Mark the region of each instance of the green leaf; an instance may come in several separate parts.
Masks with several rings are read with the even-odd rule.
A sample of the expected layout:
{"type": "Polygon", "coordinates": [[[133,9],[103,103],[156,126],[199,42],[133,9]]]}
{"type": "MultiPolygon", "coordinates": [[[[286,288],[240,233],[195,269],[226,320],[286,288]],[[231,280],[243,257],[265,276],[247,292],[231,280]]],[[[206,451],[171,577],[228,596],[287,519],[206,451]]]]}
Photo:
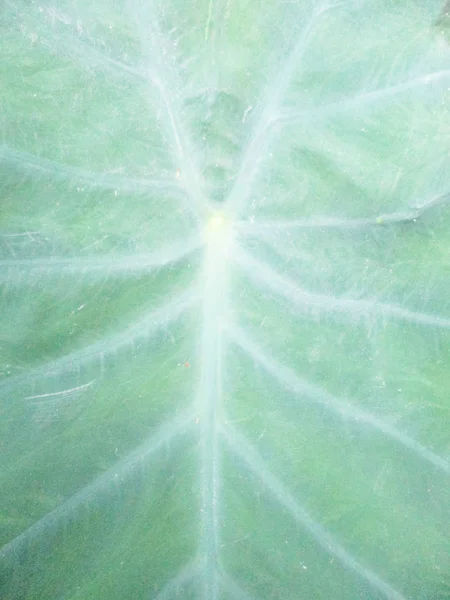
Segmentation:
{"type": "Polygon", "coordinates": [[[0,12],[0,491],[0,597],[4,600],[313,600],[442,600],[450,598],[450,50],[442,23],[447,8],[436,0],[308,0],[304,1],[143,0],[4,0],[0,12]]]}

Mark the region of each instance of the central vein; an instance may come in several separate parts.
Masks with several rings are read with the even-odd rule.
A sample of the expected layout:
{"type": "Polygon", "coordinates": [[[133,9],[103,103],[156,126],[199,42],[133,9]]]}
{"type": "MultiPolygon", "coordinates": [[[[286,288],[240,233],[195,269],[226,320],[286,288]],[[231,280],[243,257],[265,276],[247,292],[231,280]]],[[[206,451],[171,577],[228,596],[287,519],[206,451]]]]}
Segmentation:
{"type": "Polygon", "coordinates": [[[205,229],[205,257],[202,273],[203,295],[203,308],[200,355],[200,371],[201,375],[198,399],[199,423],[201,430],[200,450],[201,454],[201,546],[200,551],[205,569],[203,593],[204,600],[217,600],[219,593],[218,577],[219,521],[220,468],[219,459],[218,430],[218,419],[220,414],[222,397],[222,325],[228,309],[229,286],[228,277],[228,266],[232,243],[232,233],[230,225],[222,214],[218,213],[211,217],[205,229]]]}

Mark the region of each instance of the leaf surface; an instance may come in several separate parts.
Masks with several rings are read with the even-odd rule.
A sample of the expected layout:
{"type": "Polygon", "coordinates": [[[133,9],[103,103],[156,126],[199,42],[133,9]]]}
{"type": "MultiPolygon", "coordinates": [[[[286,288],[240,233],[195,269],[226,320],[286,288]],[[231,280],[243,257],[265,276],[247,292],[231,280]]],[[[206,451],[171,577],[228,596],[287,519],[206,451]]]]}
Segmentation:
{"type": "Polygon", "coordinates": [[[274,1],[185,0],[5,1],[0,10],[0,288],[0,595],[3,600],[170,600],[310,600],[443,600],[450,596],[450,134],[450,51],[443,24],[447,8],[437,1],[341,0],[274,1]]]}

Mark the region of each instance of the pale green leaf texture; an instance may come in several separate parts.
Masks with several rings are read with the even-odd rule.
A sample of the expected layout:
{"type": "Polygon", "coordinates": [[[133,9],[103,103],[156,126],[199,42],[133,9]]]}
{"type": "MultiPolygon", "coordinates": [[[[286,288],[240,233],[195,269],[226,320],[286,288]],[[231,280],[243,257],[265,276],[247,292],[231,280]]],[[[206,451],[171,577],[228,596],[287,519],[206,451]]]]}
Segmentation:
{"type": "Polygon", "coordinates": [[[445,26],[448,8],[442,0],[2,0],[0,18],[0,599],[7,600],[446,600],[450,599],[450,48],[445,26]]]}

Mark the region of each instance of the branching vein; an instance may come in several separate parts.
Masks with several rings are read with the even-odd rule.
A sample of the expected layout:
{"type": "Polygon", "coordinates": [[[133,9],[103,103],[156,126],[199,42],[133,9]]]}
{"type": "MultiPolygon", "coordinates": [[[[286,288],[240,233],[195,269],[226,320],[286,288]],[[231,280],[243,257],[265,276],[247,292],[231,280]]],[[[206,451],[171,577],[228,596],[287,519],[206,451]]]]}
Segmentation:
{"type": "Polygon", "coordinates": [[[171,140],[180,173],[180,179],[189,195],[192,204],[191,209],[199,216],[204,215],[207,205],[207,201],[203,193],[200,174],[193,160],[194,147],[186,129],[183,125],[181,119],[181,112],[176,103],[176,96],[174,92],[181,83],[176,84],[169,76],[173,70],[166,57],[164,50],[166,42],[157,24],[157,15],[151,6],[149,15],[144,15],[137,0],[128,0],[129,13],[133,16],[138,30],[144,56],[148,61],[149,80],[159,91],[161,99],[166,111],[171,140]]]}
{"type": "Polygon", "coordinates": [[[241,163],[241,167],[227,201],[230,211],[239,218],[248,200],[263,151],[268,142],[268,130],[279,115],[281,103],[293,77],[295,71],[299,66],[300,61],[309,41],[314,28],[325,10],[323,1],[313,12],[303,28],[286,60],[279,71],[275,81],[271,82],[270,90],[266,97],[252,135],[245,150],[241,163]]]}
{"type": "Polygon", "coordinates": [[[108,469],[101,475],[72,496],[57,508],[46,515],[0,549],[0,556],[4,557],[15,552],[23,545],[44,534],[54,527],[58,526],[65,517],[70,516],[79,508],[96,500],[104,492],[117,483],[123,484],[125,479],[132,474],[133,468],[137,465],[147,463],[153,455],[170,442],[177,436],[182,434],[193,422],[192,408],[185,413],[177,416],[169,422],[162,425],[152,437],[137,448],[126,457],[108,469]]]}
{"type": "Polygon", "coordinates": [[[414,222],[418,220],[429,210],[435,207],[443,206],[450,202],[450,192],[439,194],[429,199],[412,206],[407,210],[388,213],[381,213],[377,216],[356,218],[350,218],[330,216],[308,217],[303,219],[281,220],[257,220],[250,222],[242,221],[236,226],[242,236],[257,237],[267,231],[277,233],[306,229],[336,229],[347,230],[374,227],[379,227],[384,225],[414,222]]]}
{"type": "Polygon", "coordinates": [[[87,185],[90,188],[111,190],[124,193],[147,192],[169,192],[179,195],[183,195],[184,191],[175,179],[151,178],[136,178],[105,172],[93,172],[36,156],[32,154],[18,151],[3,145],[0,149],[0,163],[15,167],[20,171],[37,178],[47,177],[53,180],[60,180],[87,185]]]}
{"type": "Polygon", "coordinates": [[[46,379],[52,376],[71,369],[79,370],[82,366],[90,364],[96,360],[100,362],[106,357],[117,352],[122,348],[132,344],[138,339],[147,337],[169,323],[176,320],[198,300],[198,295],[193,290],[189,290],[166,304],[162,307],[149,312],[144,318],[136,322],[118,334],[107,336],[97,342],[23,374],[8,379],[0,384],[0,392],[4,394],[28,383],[34,382],[40,379],[46,379]]]}
{"type": "Polygon", "coordinates": [[[201,237],[197,236],[177,244],[176,243],[152,253],[148,253],[125,255],[99,255],[88,256],[82,259],[78,256],[72,257],[59,257],[28,259],[16,259],[0,260],[0,283],[6,283],[10,282],[15,272],[19,272],[23,276],[20,282],[29,286],[31,277],[38,277],[40,282],[47,276],[56,276],[82,274],[101,278],[113,276],[132,276],[137,273],[150,272],[178,262],[185,258],[198,249],[201,243],[201,237]]]}
{"type": "Polygon", "coordinates": [[[241,329],[234,325],[231,325],[226,329],[232,340],[242,348],[247,354],[264,367],[267,372],[281,384],[303,400],[311,399],[342,416],[367,425],[379,431],[383,434],[395,440],[413,452],[422,459],[429,462],[439,469],[450,475],[450,463],[437,455],[393,426],[379,418],[347,401],[340,400],[318,386],[301,379],[295,372],[279,363],[272,357],[263,352],[241,329]]]}
{"type": "Polygon", "coordinates": [[[419,89],[435,94],[435,86],[441,85],[446,90],[450,81],[450,70],[442,70],[437,72],[419,76],[399,84],[359,94],[355,96],[312,109],[294,110],[286,111],[276,119],[278,123],[285,125],[292,125],[302,121],[306,118],[332,116],[353,110],[376,107],[383,101],[391,101],[393,97],[400,96],[413,90],[419,89]]]}
{"type": "Polygon", "coordinates": [[[287,277],[280,275],[274,270],[241,250],[233,255],[234,260],[243,268],[249,277],[263,284],[269,289],[284,297],[295,306],[302,309],[314,308],[330,312],[335,312],[345,315],[351,320],[372,314],[399,319],[426,326],[441,328],[450,328],[450,319],[430,314],[416,312],[408,310],[394,304],[383,303],[376,300],[372,301],[336,297],[323,294],[316,294],[303,290],[287,277]]]}
{"type": "Polygon", "coordinates": [[[273,474],[269,471],[251,445],[236,431],[230,428],[221,430],[230,447],[235,453],[262,482],[268,490],[291,515],[295,522],[306,530],[324,550],[338,559],[346,568],[350,569],[363,579],[368,582],[370,586],[380,592],[390,600],[406,600],[403,595],[398,592],[378,575],[360,562],[341,545],[326,529],[313,519],[310,515],[291,494],[285,485],[273,474]]]}

